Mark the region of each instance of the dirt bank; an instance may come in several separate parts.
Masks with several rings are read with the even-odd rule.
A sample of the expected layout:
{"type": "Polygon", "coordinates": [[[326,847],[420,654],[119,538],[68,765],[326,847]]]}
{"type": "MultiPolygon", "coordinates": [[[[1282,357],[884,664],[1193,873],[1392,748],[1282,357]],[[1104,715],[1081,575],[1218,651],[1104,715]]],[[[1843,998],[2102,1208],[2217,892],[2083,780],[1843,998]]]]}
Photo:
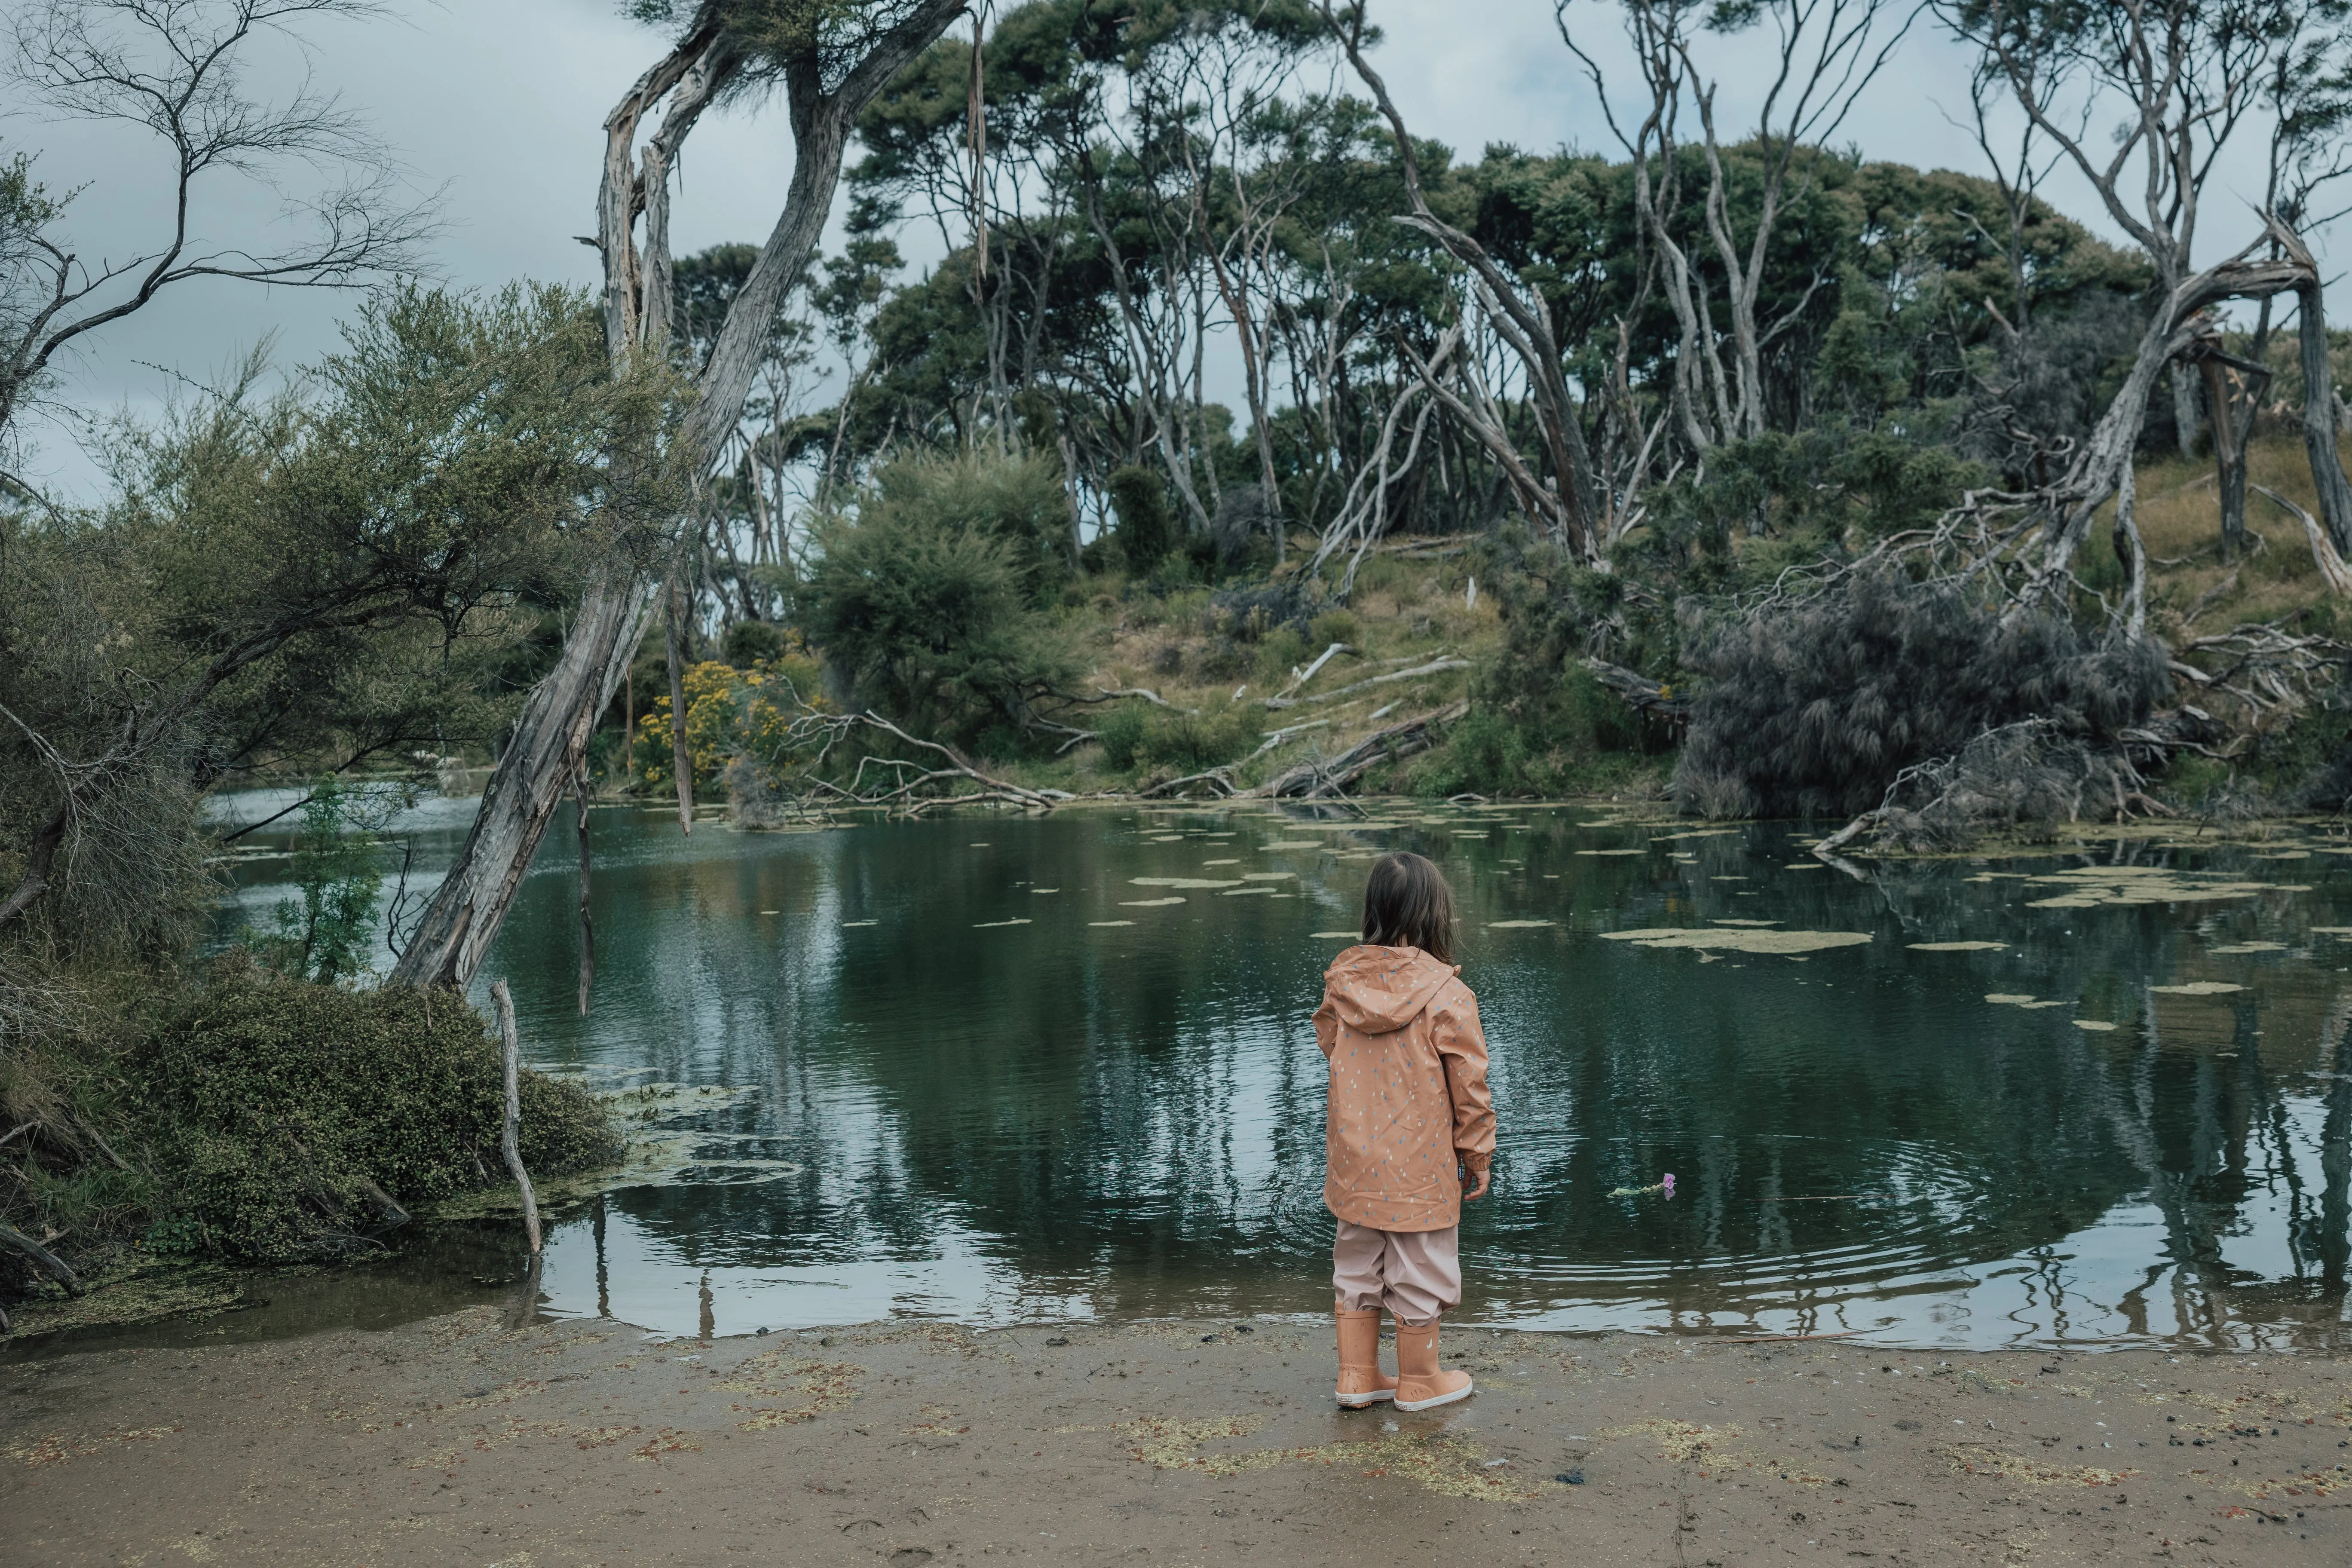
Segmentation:
{"type": "Polygon", "coordinates": [[[2333,1563],[2352,1560],[2352,1391],[2343,1361],[2322,1356],[1923,1355],[1832,1341],[1752,1343],[1458,1331],[1448,1342],[1483,1389],[1473,1402],[1417,1416],[1336,1411],[1328,1400],[1330,1352],[1322,1329],[1270,1321],[974,1331],[905,1323],[729,1340],[653,1342],[614,1322],[507,1325],[487,1308],[388,1330],[219,1348],[74,1354],[0,1369],[0,1533],[11,1568],[94,1563],[499,1564],[947,1563],[1013,1558],[1088,1564],[1344,1563],[1414,1557],[1483,1563],[2024,1563],[2043,1561],[2333,1563]]]}

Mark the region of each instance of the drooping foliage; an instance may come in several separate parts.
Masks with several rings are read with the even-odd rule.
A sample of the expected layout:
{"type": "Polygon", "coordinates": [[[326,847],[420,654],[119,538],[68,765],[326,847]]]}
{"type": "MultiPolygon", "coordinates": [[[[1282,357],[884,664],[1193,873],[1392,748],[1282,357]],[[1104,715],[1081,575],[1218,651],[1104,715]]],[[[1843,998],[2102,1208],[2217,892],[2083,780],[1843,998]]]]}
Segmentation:
{"type": "Polygon", "coordinates": [[[1675,797],[1680,807],[1712,816],[1853,815],[1874,808],[1900,771],[1913,764],[1958,753],[1983,731],[2030,718],[2045,719],[2058,734],[2096,745],[2113,744],[2123,729],[2142,722],[2170,685],[2162,649],[2145,640],[2085,634],[2068,622],[2047,615],[2004,618],[1979,608],[1950,586],[1915,584],[1891,573],[1864,573],[1801,604],[1729,618],[1686,653],[1688,666],[1705,677],[1675,774],[1675,797]]]}

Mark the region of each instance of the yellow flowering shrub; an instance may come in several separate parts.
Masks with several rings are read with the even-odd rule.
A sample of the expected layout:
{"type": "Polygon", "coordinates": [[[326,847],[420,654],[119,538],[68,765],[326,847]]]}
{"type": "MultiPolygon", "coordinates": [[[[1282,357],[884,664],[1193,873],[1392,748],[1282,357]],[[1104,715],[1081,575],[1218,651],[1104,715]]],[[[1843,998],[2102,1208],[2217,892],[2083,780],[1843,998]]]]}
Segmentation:
{"type": "MultiPolygon", "coordinates": [[[[797,764],[790,737],[791,723],[812,710],[828,710],[821,691],[821,667],[794,634],[785,653],[743,670],[716,660],[696,663],[682,672],[688,751],[697,791],[713,790],[724,781],[730,764],[744,759],[772,774],[792,773],[797,764]]],[[[667,788],[674,776],[670,699],[663,694],[639,720],[635,752],[637,773],[649,788],[667,788]]]]}

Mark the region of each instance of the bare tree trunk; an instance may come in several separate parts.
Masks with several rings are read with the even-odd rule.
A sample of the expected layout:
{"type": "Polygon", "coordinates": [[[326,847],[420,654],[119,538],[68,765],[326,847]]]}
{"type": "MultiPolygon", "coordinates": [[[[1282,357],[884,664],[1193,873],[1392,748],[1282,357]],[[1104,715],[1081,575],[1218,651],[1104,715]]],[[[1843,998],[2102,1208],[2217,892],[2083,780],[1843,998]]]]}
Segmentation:
{"type": "Polygon", "coordinates": [[[2314,259],[2298,237],[2284,233],[2284,239],[2292,243],[2288,253],[2305,268],[2297,289],[2300,367],[2305,384],[2303,428],[2307,458],[2317,492],[2321,521],[2339,555],[2352,556],[2352,481],[2347,479],[2338,447],[2324,304],[2324,285],[2314,259]]]}
{"type": "Polygon", "coordinates": [[[519,1143],[520,1103],[519,1081],[520,1065],[519,1037],[509,988],[503,978],[493,985],[491,994],[503,1043],[504,1114],[500,1147],[506,1165],[516,1181],[520,1193],[530,1254],[535,1260],[542,1251],[542,1233],[532,1184],[520,1156],[519,1143]]]}
{"type": "Polygon", "coordinates": [[[582,1017],[589,1015],[594,968],[594,942],[591,904],[592,880],[589,777],[584,765],[575,783],[576,831],[579,860],[579,894],[580,943],[577,1005],[582,1017]]]}
{"type": "Polygon", "coordinates": [[[671,702],[671,720],[676,791],[682,833],[690,836],[693,824],[692,767],[687,731],[686,700],[682,679],[684,658],[681,643],[684,589],[675,574],[666,587],[665,637],[671,702]]]}
{"type": "MultiPolygon", "coordinates": [[[[420,921],[417,936],[393,973],[394,984],[462,985],[471,980],[499,928],[557,806],[581,767],[589,737],[627,670],[667,561],[631,558],[609,567],[584,595],[557,665],[527,699],[463,849],[420,921]]],[[[674,444],[673,458],[692,479],[709,474],[739,422],[777,313],[817,242],[837,186],[847,134],[860,111],[965,8],[965,0],[919,0],[844,71],[813,45],[786,58],[782,68],[796,154],[785,205],[720,328],[696,386],[698,396],[674,444]]],[[[682,89],[661,135],[664,160],[674,157],[696,115],[739,78],[744,61],[720,26],[719,8],[707,0],[685,38],[632,87],[610,119],[598,211],[608,346],[616,365],[626,363],[646,342],[640,271],[632,237],[635,216],[646,199],[628,156],[643,118],[672,89],[682,89]]]]}
{"type": "Polygon", "coordinates": [[[579,771],[590,734],[628,671],[652,588],[636,569],[622,563],[590,585],[555,668],[529,695],[488,784],[465,845],[421,919],[415,936],[389,978],[392,984],[465,986],[476,973],[554,814],[579,771]]]}

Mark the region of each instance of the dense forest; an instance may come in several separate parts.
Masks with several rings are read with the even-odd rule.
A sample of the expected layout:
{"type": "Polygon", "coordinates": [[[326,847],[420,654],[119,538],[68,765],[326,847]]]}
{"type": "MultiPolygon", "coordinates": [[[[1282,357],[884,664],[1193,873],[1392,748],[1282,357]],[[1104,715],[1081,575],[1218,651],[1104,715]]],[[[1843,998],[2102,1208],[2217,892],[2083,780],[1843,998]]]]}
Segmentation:
{"type": "MultiPolygon", "coordinates": [[[[1592,148],[1446,147],[1415,135],[1377,68],[1379,6],[1299,0],[632,0],[652,60],[604,121],[593,290],[524,281],[478,292],[419,282],[437,233],[362,127],[304,86],[259,83],[243,65],[260,42],[367,17],[360,0],[33,1],[5,23],[7,89],[59,120],[143,127],[181,195],[142,255],[101,264],[75,249],[75,193],[46,185],[37,147],[0,142],[0,1288],[28,1289],[140,1246],[275,1258],[363,1249],[413,1201],[488,1181],[496,1054],[461,1001],[561,807],[614,794],[721,805],[743,830],[853,810],[1049,809],[1090,795],[1616,795],[1692,814],[1820,817],[1839,847],[1894,852],[2124,816],[2341,810],[2352,797],[2341,619],[2352,582],[2352,489],[2340,455],[2352,340],[2328,331],[2314,238],[2338,211],[2352,108],[2352,8],[2339,0],[2143,0],[2094,6],[1959,0],[1560,0],[1559,60],[1610,130],[1592,148]],[[356,289],[338,353],[189,390],[161,420],[90,419],[110,491],[68,500],[24,477],[31,418],[126,315],[172,310],[194,279],[356,289]],[[788,122],[794,162],[782,211],[740,213],[744,242],[672,254],[671,195],[697,124],[756,102],[788,122]],[[302,900],[224,956],[195,957],[233,841],[208,797],[299,783],[302,900]],[[1980,160],[1928,171],[1874,159],[1856,109],[1898,52],[1931,34],[1971,64],[1951,103],[1980,160]],[[384,902],[371,825],[469,768],[488,780],[460,862],[427,900],[384,902]],[[273,251],[189,229],[190,193],[254,169],[323,175],[310,236],[273,251]],[[365,1116],[266,1061],[332,1014],[383,1081],[365,1116]],[[380,989],[356,985],[386,920],[396,961],[380,989]],[[1734,61],[1748,119],[1718,112],[1717,71],[1734,61]],[[2264,171],[2259,206],[2222,189],[2222,168],[2264,171]]],[[[593,1106],[539,1082],[537,1167],[602,1157],[593,1106]]]]}

